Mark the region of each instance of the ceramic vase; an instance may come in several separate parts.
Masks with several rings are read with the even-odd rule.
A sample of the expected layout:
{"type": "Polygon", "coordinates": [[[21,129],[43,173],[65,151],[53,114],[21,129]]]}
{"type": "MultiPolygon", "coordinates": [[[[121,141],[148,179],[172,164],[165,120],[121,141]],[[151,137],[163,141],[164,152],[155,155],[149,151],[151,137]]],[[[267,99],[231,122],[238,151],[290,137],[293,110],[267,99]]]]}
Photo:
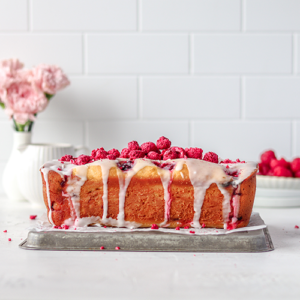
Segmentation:
{"type": "Polygon", "coordinates": [[[22,163],[17,177],[18,181],[18,185],[23,195],[33,206],[38,207],[44,207],[43,193],[42,184],[42,179],[40,169],[46,162],[54,159],[58,159],[63,156],[67,154],[74,156],[76,151],[82,150],[86,153],[87,148],[83,146],[79,146],[75,147],[69,144],[64,144],[29,144],[25,147],[21,149],[21,157],[22,163]]]}
{"type": "Polygon", "coordinates": [[[3,187],[6,194],[9,200],[15,201],[19,201],[26,200],[22,193],[19,187],[17,177],[20,167],[22,163],[21,158],[21,150],[25,148],[31,141],[31,132],[19,132],[15,131],[13,134],[13,144],[12,151],[3,173],[3,187]]]}

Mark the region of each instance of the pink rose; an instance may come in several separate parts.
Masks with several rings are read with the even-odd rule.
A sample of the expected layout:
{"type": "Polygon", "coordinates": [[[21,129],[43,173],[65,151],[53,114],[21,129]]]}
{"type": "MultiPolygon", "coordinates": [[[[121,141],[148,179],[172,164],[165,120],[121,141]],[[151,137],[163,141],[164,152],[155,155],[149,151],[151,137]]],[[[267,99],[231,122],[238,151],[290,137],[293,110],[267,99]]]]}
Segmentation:
{"type": "Polygon", "coordinates": [[[58,91],[70,84],[69,80],[63,72],[62,69],[56,66],[50,65],[41,64],[32,70],[32,74],[30,79],[36,86],[38,88],[42,91],[49,94],[53,95],[58,91]]]}
{"type": "Polygon", "coordinates": [[[6,106],[5,111],[11,118],[13,115],[17,123],[24,124],[29,120],[34,121],[35,117],[34,115],[42,111],[47,107],[48,101],[43,92],[35,89],[29,82],[24,81],[24,82],[15,83],[10,86],[7,90],[6,94],[3,100],[6,106]]]}

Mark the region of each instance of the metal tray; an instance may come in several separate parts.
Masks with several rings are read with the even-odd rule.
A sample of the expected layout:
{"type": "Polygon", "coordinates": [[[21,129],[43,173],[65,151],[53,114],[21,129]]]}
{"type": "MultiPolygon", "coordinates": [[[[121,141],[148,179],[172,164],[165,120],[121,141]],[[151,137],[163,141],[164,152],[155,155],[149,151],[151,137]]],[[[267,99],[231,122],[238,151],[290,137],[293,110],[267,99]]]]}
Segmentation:
{"type": "Polygon", "coordinates": [[[221,235],[185,235],[152,231],[142,232],[141,231],[121,233],[85,232],[49,231],[45,232],[41,231],[30,231],[26,240],[19,245],[22,249],[35,250],[50,250],[87,251],[117,251],[114,247],[120,247],[120,251],[150,251],[173,252],[263,252],[275,250],[267,228],[258,230],[241,232],[221,235]],[[101,245],[105,247],[105,250],[100,250],[101,245]]]}

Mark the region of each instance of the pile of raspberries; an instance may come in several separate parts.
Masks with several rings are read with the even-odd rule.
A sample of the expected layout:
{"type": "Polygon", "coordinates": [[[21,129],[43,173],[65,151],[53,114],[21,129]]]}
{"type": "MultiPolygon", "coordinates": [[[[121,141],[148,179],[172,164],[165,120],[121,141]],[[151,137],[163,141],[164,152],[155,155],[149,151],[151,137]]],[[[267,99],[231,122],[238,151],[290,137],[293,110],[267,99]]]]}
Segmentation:
{"type": "Polygon", "coordinates": [[[164,160],[182,158],[187,158],[202,159],[214,163],[218,163],[218,155],[212,152],[208,152],[202,158],[203,150],[199,148],[191,148],[171,147],[171,142],[167,137],[162,136],[157,140],[156,144],[152,142],[147,142],[139,145],[137,141],[133,141],[128,143],[128,147],[123,149],[121,153],[116,149],[112,149],[108,151],[105,151],[104,148],[99,148],[92,151],[90,156],[86,155],[81,155],[75,159],[71,155],[67,155],[63,156],[60,160],[62,162],[70,162],[76,165],[82,165],[98,160],[103,159],[107,159],[114,160],[117,158],[127,158],[131,160],[134,160],[138,158],[145,158],[153,160],[164,160]]]}
{"type": "Polygon", "coordinates": [[[282,177],[295,177],[300,178],[300,158],[296,158],[291,162],[286,161],[284,158],[278,159],[276,157],[274,151],[270,150],[264,152],[261,156],[261,161],[259,164],[259,175],[273,176],[282,177]]]}

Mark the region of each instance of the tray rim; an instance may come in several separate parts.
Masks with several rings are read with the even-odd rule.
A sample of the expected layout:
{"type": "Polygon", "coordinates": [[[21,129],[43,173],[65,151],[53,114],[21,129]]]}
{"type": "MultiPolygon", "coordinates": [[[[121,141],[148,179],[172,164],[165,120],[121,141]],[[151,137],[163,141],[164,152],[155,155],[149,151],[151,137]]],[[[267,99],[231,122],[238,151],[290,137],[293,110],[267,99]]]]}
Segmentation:
{"type": "MultiPolygon", "coordinates": [[[[262,253],[269,252],[275,250],[268,228],[268,227],[252,231],[246,231],[234,233],[237,235],[241,233],[246,233],[250,232],[252,233],[262,231],[263,233],[266,246],[263,250],[257,250],[250,249],[247,251],[243,250],[239,251],[232,251],[228,249],[207,249],[203,250],[200,249],[196,251],[194,250],[154,250],[156,249],[150,250],[122,250],[108,249],[102,250],[98,249],[78,248],[71,247],[66,249],[52,249],[33,247],[26,246],[27,238],[19,244],[19,248],[26,250],[54,251],[88,251],[111,252],[115,251],[122,252],[164,252],[183,253],[181,252],[190,253],[200,252],[205,253],[262,253]]],[[[215,236],[216,239],[219,236],[215,236]]],[[[121,234],[126,234],[125,232],[121,234]]],[[[160,234],[165,234],[164,232],[160,234]]],[[[171,232],[167,234],[172,234],[171,232]]],[[[30,232],[29,230],[28,236],[30,232]]]]}

